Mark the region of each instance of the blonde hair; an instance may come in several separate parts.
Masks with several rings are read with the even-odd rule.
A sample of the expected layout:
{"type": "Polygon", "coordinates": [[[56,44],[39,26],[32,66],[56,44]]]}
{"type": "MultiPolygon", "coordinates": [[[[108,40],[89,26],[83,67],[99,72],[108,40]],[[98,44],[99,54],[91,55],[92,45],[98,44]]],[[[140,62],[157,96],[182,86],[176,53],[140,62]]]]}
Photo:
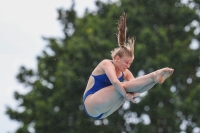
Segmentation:
{"type": "Polygon", "coordinates": [[[129,37],[128,39],[128,43],[126,43],[126,15],[127,14],[123,13],[118,22],[118,35],[117,33],[118,43],[119,47],[115,48],[113,48],[115,49],[111,51],[111,56],[113,59],[118,55],[120,58],[126,55],[127,56],[134,58],[134,48],[135,38],[133,37],[129,37]]]}

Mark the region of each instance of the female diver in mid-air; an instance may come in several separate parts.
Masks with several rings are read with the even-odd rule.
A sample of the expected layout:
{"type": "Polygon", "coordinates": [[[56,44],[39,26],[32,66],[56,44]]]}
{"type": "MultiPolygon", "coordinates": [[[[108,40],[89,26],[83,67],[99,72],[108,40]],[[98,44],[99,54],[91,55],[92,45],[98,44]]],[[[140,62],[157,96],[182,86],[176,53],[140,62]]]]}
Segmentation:
{"type": "Polygon", "coordinates": [[[96,67],[89,78],[83,97],[84,109],[87,115],[93,118],[101,119],[109,116],[115,111],[124,103],[125,99],[135,102],[133,98],[137,96],[141,93],[150,89],[157,83],[161,84],[172,74],[174,70],[170,68],[163,68],[143,76],[137,78],[136,79],[128,69],[133,61],[134,57],[134,45],[135,39],[132,37],[128,39],[128,43],[126,43],[126,14],[124,13],[120,18],[118,25],[118,41],[119,47],[111,51],[112,60],[106,59],[102,60],[96,67]],[[126,82],[122,82],[125,78],[126,82]]]}

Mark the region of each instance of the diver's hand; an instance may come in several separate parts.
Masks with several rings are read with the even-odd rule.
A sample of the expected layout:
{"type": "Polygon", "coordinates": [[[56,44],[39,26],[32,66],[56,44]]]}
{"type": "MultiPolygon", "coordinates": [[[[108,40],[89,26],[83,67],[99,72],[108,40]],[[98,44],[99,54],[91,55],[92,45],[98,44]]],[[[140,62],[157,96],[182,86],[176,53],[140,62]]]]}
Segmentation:
{"type": "Polygon", "coordinates": [[[134,98],[139,96],[141,94],[139,93],[134,93],[130,92],[132,93],[126,93],[126,99],[134,103],[136,103],[136,100],[135,102],[134,98]]]}

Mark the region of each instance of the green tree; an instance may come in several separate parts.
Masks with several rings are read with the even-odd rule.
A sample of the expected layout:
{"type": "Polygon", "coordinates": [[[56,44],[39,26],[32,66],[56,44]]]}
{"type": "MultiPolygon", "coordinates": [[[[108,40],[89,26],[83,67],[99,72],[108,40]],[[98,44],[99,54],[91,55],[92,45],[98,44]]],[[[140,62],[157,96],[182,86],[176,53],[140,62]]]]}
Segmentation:
{"type": "Polygon", "coordinates": [[[200,41],[199,30],[199,18],[200,2],[196,0],[184,2],[170,0],[166,1],[142,0],[138,1],[124,0],[120,0],[114,3],[104,3],[96,0],[97,11],[86,11],[83,17],[77,17],[73,4],[71,8],[67,10],[61,9],[57,10],[59,15],[58,20],[63,26],[63,32],[66,36],[60,39],[52,38],[45,38],[48,44],[41,55],[37,57],[38,61],[38,65],[37,70],[29,70],[22,66],[17,77],[18,81],[31,89],[27,94],[22,94],[15,92],[15,99],[22,102],[18,106],[24,109],[21,112],[8,107],[7,112],[11,119],[21,122],[21,127],[15,132],[20,133],[28,133],[31,127],[38,133],[53,133],[58,132],[81,133],[85,132],[90,133],[96,132],[100,133],[123,132],[137,133],[156,132],[166,133],[170,132],[179,132],[183,130],[190,132],[196,127],[200,125],[198,110],[200,109],[198,102],[200,98],[198,95],[200,91],[199,66],[199,49],[192,50],[189,46],[192,40],[200,41]],[[110,58],[110,51],[117,46],[116,31],[116,23],[123,11],[127,13],[127,34],[136,36],[135,54],[135,58],[130,70],[132,71],[135,77],[148,73],[160,68],[167,67],[171,67],[175,69],[173,76],[168,79],[161,85],[157,85],[152,89],[139,98],[137,104],[130,104],[130,108],[121,108],[106,119],[100,120],[94,120],[85,115],[82,104],[82,97],[89,75],[98,62],[105,58],[110,58]],[[187,121],[186,128],[181,130],[180,126],[183,121],[187,121]],[[146,123],[144,116],[150,119],[150,123],[146,123]]]}

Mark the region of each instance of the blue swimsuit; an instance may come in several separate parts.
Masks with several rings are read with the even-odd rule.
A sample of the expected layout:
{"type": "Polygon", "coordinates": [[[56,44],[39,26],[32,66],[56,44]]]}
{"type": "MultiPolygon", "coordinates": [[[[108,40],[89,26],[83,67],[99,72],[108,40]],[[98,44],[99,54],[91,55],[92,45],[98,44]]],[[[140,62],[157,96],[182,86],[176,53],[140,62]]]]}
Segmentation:
{"type": "MultiPolygon", "coordinates": [[[[112,84],[106,74],[101,74],[103,75],[96,75],[98,76],[92,75],[90,75],[94,77],[94,84],[92,88],[86,92],[84,96],[83,97],[83,101],[84,109],[87,115],[93,118],[99,119],[101,118],[103,114],[98,115],[100,116],[94,117],[92,116],[88,114],[88,113],[85,107],[84,102],[88,95],[93,94],[103,88],[108,86],[112,85],[112,84]]],[[[122,71],[122,76],[119,78],[118,78],[120,82],[122,82],[124,77],[124,73],[122,71]]]]}

